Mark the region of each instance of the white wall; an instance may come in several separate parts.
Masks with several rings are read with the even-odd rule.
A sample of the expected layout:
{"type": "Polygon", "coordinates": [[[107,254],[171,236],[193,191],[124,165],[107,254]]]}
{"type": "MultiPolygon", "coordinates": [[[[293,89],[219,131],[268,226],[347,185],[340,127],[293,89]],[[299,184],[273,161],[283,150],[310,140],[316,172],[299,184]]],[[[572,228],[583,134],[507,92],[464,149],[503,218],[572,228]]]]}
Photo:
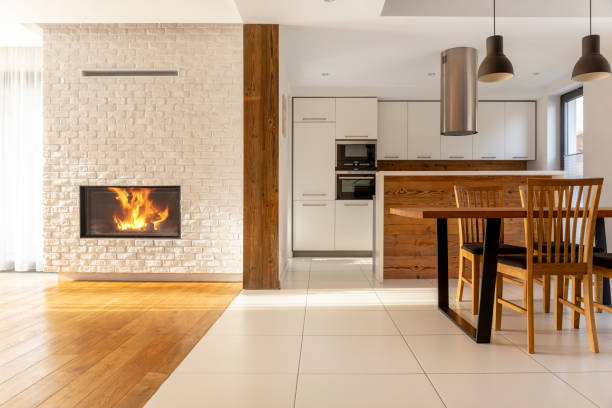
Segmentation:
{"type": "Polygon", "coordinates": [[[559,106],[560,102],[559,95],[554,94],[552,95],[546,95],[542,96],[537,99],[537,111],[536,115],[537,121],[536,144],[536,160],[528,162],[528,170],[556,170],[560,168],[560,142],[559,133],[560,113],[559,106]]]}
{"type": "Polygon", "coordinates": [[[279,274],[282,276],[286,269],[289,260],[292,256],[292,132],[292,117],[291,88],[289,82],[289,76],[287,70],[286,37],[284,34],[285,27],[279,26],[279,109],[280,113],[279,118],[279,274]],[[286,105],[286,114],[283,116],[283,101],[286,105]]]}
{"type": "MultiPolygon", "coordinates": [[[[584,177],[604,177],[604,186],[602,192],[600,206],[612,206],[612,78],[600,81],[584,84],[584,177]]],[[[607,220],[607,233],[608,241],[612,243],[612,220],[607,220]]]]}

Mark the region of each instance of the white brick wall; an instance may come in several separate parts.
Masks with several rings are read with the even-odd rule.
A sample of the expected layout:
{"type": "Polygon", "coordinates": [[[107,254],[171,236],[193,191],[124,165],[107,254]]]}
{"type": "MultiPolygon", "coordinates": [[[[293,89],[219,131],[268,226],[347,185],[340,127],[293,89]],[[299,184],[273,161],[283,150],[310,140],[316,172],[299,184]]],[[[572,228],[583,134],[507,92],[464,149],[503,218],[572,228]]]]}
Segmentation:
{"type": "Polygon", "coordinates": [[[44,234],[45,270],[50,272],[85,273],[242,273],[242,25],[194,24],[110,24],[106,25],[44,25],[44,234]],[[182,240],[133,239],[81,239],[79,223],[79,185],[181,185],[182,240]],[[179,77],[81,77],[81,69],[178,69],[179,77]]]}

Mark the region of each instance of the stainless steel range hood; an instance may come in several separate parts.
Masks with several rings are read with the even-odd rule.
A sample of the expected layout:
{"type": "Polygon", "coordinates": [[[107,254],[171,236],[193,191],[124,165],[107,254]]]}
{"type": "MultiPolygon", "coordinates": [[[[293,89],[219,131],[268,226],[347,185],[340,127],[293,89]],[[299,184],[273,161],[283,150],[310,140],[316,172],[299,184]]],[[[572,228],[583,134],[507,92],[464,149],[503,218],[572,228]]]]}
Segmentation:
{"type": "Polygon", "coordinates": [[[440,126],[442,135],[449,136],[458,136],[471,135],[477,133],[476,127],[477,117],[477,49],[468,47],[458,47],[446,50],[441,53],[441,119],[440,126]]]}

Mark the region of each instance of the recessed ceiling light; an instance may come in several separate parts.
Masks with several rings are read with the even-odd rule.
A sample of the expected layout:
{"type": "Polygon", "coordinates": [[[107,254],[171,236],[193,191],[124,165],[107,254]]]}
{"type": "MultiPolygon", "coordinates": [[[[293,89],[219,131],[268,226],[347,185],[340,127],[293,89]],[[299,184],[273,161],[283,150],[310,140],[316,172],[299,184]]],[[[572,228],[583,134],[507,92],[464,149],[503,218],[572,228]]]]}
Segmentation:
{"type": "Polygon", "coordinates": [[[335,1],[336,0],[324,0],[324,2],[331,3],[335,1]]]}
{"type": "Polygon", "coordinates": [[[540,72],[533,72],[532,76],[533,75],[536,76],[540,75],[540,72]]]}
{"type": "Polygon", "coordinates": [[[328,72],[324,72],[320,74],[324,77],[326,77],[330,75],[328,72]]]}
{"type": "Polygon", "coordinates": [[[434,72],[429,72],[427,75],[431,77],[436,75],[436,73],[434,72]]]}

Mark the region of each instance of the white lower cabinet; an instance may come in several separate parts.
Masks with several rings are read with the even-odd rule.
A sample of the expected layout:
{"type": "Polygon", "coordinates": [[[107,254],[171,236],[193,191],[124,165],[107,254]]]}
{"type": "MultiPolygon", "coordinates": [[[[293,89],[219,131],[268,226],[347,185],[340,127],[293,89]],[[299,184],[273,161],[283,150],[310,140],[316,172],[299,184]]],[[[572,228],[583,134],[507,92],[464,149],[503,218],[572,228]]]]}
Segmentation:
{"type": "Polygon", "coordinates": [[[334,250],[334,223],[335,201],[294,201],[293,210],[293,251],[313,251],[334,250]]]}
{"type": "Polygon", "coordinates": [[[371,251],[373,247],[373,200],[339,200],[335,202],[336,209],[335,220],[335,250],[371,251]]]}

